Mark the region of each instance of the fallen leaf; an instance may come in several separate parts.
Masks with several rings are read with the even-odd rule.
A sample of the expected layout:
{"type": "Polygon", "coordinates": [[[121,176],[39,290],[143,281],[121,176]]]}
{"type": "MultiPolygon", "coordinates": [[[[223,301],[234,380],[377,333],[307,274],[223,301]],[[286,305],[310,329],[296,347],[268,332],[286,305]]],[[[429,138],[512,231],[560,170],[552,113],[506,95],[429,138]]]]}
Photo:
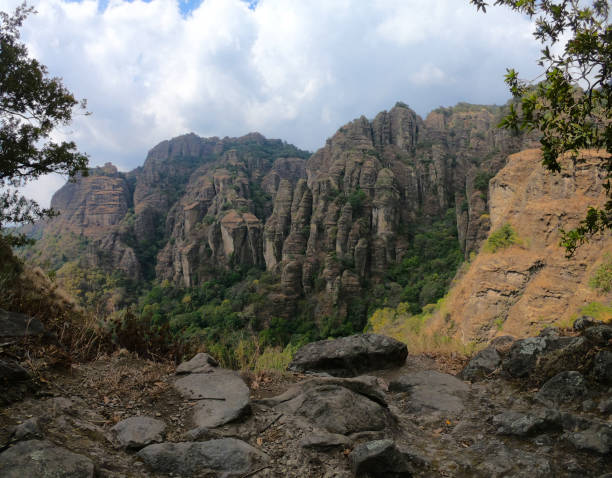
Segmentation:
{"type": "Polygon", "coordinates": [[[446,422],[445,420],[446,425],[451,425],[451,421],[447,419],[446,422]]]}
{"type": "Polygon", "coordinates": [[[347,448],[343,450],[343,454],[346,456],[348,456],[351,452],[351,450],[347,448]]]}
{"type": "Polygon", "coordinates": [[[104,396],[103,399],[104,403],[107,404],[111,401],[110,400],[107,396],[104,396]]]}
{"type": "Polygon", "coordinates": [[[262,446],[263,442],[263,438],[262,437],[258,437],[256,440],[256,442],[258,446],[262,446]]]}

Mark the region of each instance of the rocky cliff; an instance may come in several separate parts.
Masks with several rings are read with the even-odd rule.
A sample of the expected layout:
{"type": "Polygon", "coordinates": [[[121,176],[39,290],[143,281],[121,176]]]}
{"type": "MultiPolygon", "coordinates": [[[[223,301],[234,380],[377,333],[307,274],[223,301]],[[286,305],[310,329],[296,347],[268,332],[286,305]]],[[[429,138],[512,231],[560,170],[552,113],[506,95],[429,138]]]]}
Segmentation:
{"type": "Polygon", "coordinates": [[[129,173],[119,173],[111,164],[65,186],[54,196],[53,204],[62,214],[47,224],[38,247],[39,260],[45,257],[53,264],[60,265],[59,255],[70,260],[79,254],[85,265],[120,271],[135,280],[156,279],[191,288],[236,267],[264,269],[273,277],[273,285],[261,291],[269,299],[263,315],[293,316],[300,299],[314,297],[313,315],[344,317],[356,313],[364,320],[367,304],[355,313],[351,308],[378,284],[387,290],[386,275],[391,267],[402,262],[419,227],[427,226],[455,207],[457,236],[465,256],[474,251],[489,229],[486,192],[488,180],[501,168],[508,153],[521,149],[526,140],[496,129],[502,108],[461,104],[436,110],[423,120],[404,104],[400,103],[370,120],[363,116],[342,127],[313,156],[279,140],[269,140],[256,133],[239,138],[203,138],[190,134],[162,142],[150,151],[143,166],[129,173]],[[77,253],[47,244],[64,241],[69,232],[84,244],[77,253]]]}
{"type": "Polygon", "coordinates": [[[612,239],[609,235],[596,236],[579,248],[573,258],[565,258],[565,251],[559,244],[560,228],[569,229],[578,226],[589,206],[602,206],[606,201],[603,185],[605,174],[598,166],[601,162],[601,154],[595,151],[588,151],[581,154],[576,162],[566,158],[562,164],[562,172],[558,174],[549,173],[540,164],[541,158],[539,150],[527,150],[509,157],[508,164],[490,181],[489,196],[490,223],[493,234],[508,224],[515,235],[508,247],[491,250],[487,243],[452,288],[441,310],[430,326],[430,331],[442,332],[462,341],[483,341],[499,335],[528,336],[551,324],[570,324],[571,319],[583,314],[602,314],[609,319],[611,294],[593,284],[592,279],[603,264],[611,261],[612,239]]]}

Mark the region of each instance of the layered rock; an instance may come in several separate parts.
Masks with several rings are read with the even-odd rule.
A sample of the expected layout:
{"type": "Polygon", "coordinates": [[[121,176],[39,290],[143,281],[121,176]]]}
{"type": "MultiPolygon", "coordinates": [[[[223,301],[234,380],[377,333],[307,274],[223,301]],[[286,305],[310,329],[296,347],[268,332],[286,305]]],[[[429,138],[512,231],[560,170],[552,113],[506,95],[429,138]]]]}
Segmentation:
{"type": "Polygon", "coordinates": [[[589,281],[612,247],[612,237],[605,235],[596,236],[578,249],[572,258],[566,258],[564,249],[559,245],[560,228],[570,229],[577,226],[590,206],[602,206],[606,201],[603,185],[605,174],[600,168],[602,157],[597,151],[584,152],[575,163],[569,159],[562,161],[562,173],[554,174],[543,169],[539,150],[529,150],[510,156],[508,164],[490,182],[490,219],[493,232],[508,223],[516,233],[515,245],[492,252],[481,251],[450,293],[443,309],[429,327],[429,332],[442,331],[462,341],[486,340],[499,335],[527,336],[553,323],[567,322],[586,305],[593,302],[608,303],[611,295],[589,286],[589,281]]]}

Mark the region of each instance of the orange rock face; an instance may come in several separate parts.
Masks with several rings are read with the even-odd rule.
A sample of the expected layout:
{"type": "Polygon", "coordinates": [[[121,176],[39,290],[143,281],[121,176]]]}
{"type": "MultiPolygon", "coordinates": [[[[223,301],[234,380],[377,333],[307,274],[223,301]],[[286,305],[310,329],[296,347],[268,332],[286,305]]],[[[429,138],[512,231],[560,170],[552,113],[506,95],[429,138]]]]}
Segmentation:
{"type": "Polygon", "coordinates": [[[597,236],[578,249],[574,257],[567,259],[564,250],[559,244],[560,228],[570,229],[577,226],[584,217],[588,206],[602,206],[605,201],[605,192],[602,186],[605,174],[599,167],[602,162],[602,155],[595,151],[587,151],[581,154],[575,164],[569,159],[563,159],[561,174],[553,174],[543,169],[539,150],[526,150],[509,157],[508,163],[490,182],[490,219],[493,232],[505,224],[510,224],[518,236],[518,244],[493,252],[486,252],[486,243],[464,273],[459,276],[440,312],[432,321],[429,331],[444,331],[465,342],[486,340],[501,335],[527,336],[551,324],[567,322],[587,304],[593,302],[610,303],[612,294],[603,295],[589,286],[589,280],[608,252],[612,253],[612,238],[610,234],[597,236]]]}

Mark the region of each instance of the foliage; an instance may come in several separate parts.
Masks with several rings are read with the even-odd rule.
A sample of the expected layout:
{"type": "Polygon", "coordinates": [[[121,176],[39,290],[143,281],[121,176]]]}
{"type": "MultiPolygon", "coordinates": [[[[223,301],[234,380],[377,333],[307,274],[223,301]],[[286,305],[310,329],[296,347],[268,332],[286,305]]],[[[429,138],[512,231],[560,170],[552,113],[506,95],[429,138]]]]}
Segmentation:
{"type": "Polygon", "coordinates": [[[518,236],[510,224],[507,223],[492,233],[490,235],[485,244],[484,249],[487,252],[494,253],[501,249],[507,248],[512,245],[518,245],[522,243],[518,236]]]}
{"type": "Polygon", "coordinates": [[[605,321],[606,322],[612,320],[612,306],[603,304],[599,302],[591,302],[585,306],[580,310],[580,314],[593,317],[597,320],[605,321]]]}
{"type": "Polygon", "coordinates": [[[445,294],[452,279],[463,260],[463,256],[457,236],[457,229],[455,223],[455,209],[449,209],[444,217],[428,225],[421,225],[415,232],[402,262],[391,268],[387,274],[387,279],[401,285],[403,289],[401,298],[402,302],[406,302],[411,313],[418,314],[426,304],[434,303],[445,294]]]}
{"type": "MultiPolygon", "coordinates": [[[[0,228],[7,223],[26,223],[53,214],[50,209],[41,209],[37,203],[22,196],[17,189],[26,183],[48,173],[64,174],[73,179],[80,173],[86,174],[87,156],[78,152],[74,142],[54,142],[48,138],[57,126],[70,124],[75,109],[80,108],[84,110],[86,106],[84,101],[79,102],[64,86],[59,78],[49,77],[47,69],[35,59],[29,57],[27,48],[20,40],[20,29],[24,21],[34,10],[24,3],[16,9],[12,16],[0,11],[0,188],[5,189],[0,195],[0,228]]],[[[9,241],[13,244],[25,244],[25,236],[10,236],[9,241]]]]}
{"type": "Polygon", "coordinates": [[[443,308],[444,299],[440,299],[436,304],[431,304],[424,308],[423,312],[419,314],[412,314],[410,304],[401,303],[395,308],[383,308],[378,310],[369,318],[367,329],[372,332],[386,335],[406,343],[412,354],[437,352],[446,353],[458,353],[469,356],[474,350],[474,343],[463,344],[449,336],[435,333],[429,334],[425,332],[424,326],[434,313],[443,308]]]}
{"type": "MultiPolygon", "coordinates": [[[[520,107],[516,108],[512,105],[509,113],[500,125],[513,130],[538,130],[541,134],[543,165],[551,171],[561,171],[559,159],[564,152],[570,152],[575,162],[580,148],[601,148],[612,154],[612,28],[609,22],[609,2],[605,0],[580,1],[576,0],[566,0],[555,2],[548,0],[495,0],[495,5],[505,5],[516,11],[536,18],[534,35],[543,45],[542,56],[538,63],[545,68],[543,74],[545,79],[536,85],[520,80],[517,72],[512,69],[508,70],[506,81],[514,97],[520,99],[520,107]],[[561,54],[556,54],[553,47],[568,39],[561,54]]],[[[612,229],[612,190],[610,180],[612,176],[612,156],[602,159],[602,167],[607,173],[607,180],[604,185],[609,199],[603,209],[591,207],[587,212],[585,219],[576,229],[562,232],[561,245],[565,247],[568,257],[573,255],[577,247],[594,234],[612,229]]],[[[486,0],[469,0],[480,10],[486,11],[486,0]]]]}
{"type": "Polygon", "coordinates": [[[604,259],[604,263],[599,266],[596,270],[592,277],[590,278],[589,285],[594,288],[604,293],[612,292],[612,255],[607,253],[604,259]]]}
{"type": "Polygon", "coordinates": [[[490,172],[480,171],[476,174],[474,181],[474,188],[483,192],[488,192],[489,182],[493,176],[490,172]]]}
{"type": "Polygon", "coordinates": [[[350,193],[348,197],[348,203],[351,205],[354,217],[360,215],[367,198],[366,192],[358,188],[350,193]]]}

